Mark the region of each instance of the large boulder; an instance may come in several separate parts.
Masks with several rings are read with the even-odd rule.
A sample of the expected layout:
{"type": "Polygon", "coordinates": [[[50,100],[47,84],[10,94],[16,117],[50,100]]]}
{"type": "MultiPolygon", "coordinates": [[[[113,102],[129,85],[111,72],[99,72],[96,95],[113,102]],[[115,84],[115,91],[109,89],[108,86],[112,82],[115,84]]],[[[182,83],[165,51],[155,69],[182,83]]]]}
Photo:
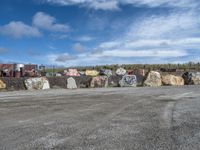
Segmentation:
{"type": "Polygon", "coordinates": [[[94,77],[99,75],[99,72],[95,70],[86,70],[85,74],[87,75],[85,76],[93,76],[94,77]]]}
{"type": "Polygon", "coordinates": [[[120,76],[124,76],[126,74],[126,70],[123,68],[119,68],[116,70],[116,74],[120,76]]]}
{"type": "Polygon", "coordinates": [[[28,90],[39,90],[50,89],[50,85],[48,80],[46,79],[48,78],[42,77],[40,78],[31,78],[27,79],[24,81],[25,85],[28,90]]]}
{"type": "Polygon", "coordinates": [[[112,70],[105,69],[101,69],[99,74],[102,75],[108,76],[108,77],[112,76],[112,70]]]}
{"type": "Polygon", "coordinates": [[[67,79],[67,88],[70,89],[76,89],[77,87],[77,86],[76,82],[74,78],[71,77],[67,79]]]}
{"type": "Polygon", "coordinates": [[[108,85],[108,77],[106,76],[96,76],[98,77],[93,77],[91,81],[90,87],[92,88],[99,87],[107,87],[108,85]]]}
{"type": "Polygon", "coordinates": [[[0,90],[3,89],[7,88],[6,87],[6,84],[1,80],[0,81],[0,90]]]}
{"type": "Polygon", "coordinates": [[[109,77],[108,80],[108,86],[111,87],[119,87],[119,82],[122,78],[122,76],[119,76],[113,75],[109,77]]]}
{"type": "Polygon", "coordinates": [[[124,75],[120,81],[119,83],[121,87],[136,87],[137,85],[137,77],[134,75],[124,75]]]}
{"type": "Polygon", "coordinates": [[[77,69],[67,69],[69,70],[65,70],[64,72],[66,76],[80,76],[79,71],[78,73],[77,69]]]}
{"type": "Polygon", "coordinates": [[[179,86],[184,85],[184,79],[181,77],[173,75],[165,75],[163,76],[162,77],[162,81],[163,85],[164,85],[179,86]]]}
{"type": "Polygon", "coordinates": [[[90,86],[90,82],[91,84],[92,77],[88,76],[82,76],[78,77],[74,77],[74,78],[76,81],[77,87],[80,88],[89,88],[90,86]]]}
{"type": "Polygon", "coordinates": [[[144,82],[144,86],[148,86],[153,87],[161,86],[162,84],[161,76],[159,72],[154,71],[150,71],[148,74],[148,75],[145,81],[144,82]]]}
{"type": "Polygon", "coordinates": [[[200,72],[195,72],[197,73],[191,72],[185,72],[182,76],[184,80],[185,84],[190,85],[200,85],[200,72]]]}

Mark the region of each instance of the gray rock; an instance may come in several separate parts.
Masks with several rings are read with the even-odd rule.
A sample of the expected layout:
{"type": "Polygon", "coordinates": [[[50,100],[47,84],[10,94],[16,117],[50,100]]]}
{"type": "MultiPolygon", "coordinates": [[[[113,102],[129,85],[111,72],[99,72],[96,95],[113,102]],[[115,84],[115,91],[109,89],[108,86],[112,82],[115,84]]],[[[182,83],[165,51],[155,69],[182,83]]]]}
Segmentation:
{"type": "Polygon", "coordinates": [[[100,71],[100,75],[105,75],[109,77],[112,75],[112,70],[105,69],[101,69],[100,71]]]}
{"type": "Polygon", "coordinates": [[[191,72],[185,72],[182,76],[184,80],[185,84],[190,85],[200,85],[200,72],[195,72],[197,73],[191,72]]]}
{"type": "Polygon", "coordinates": [[[119,87],[119,82],[122,78],[122,76],[119,76],[113,75],[109,77],[108,80],[108,86],[111,87],[119,87]]]}

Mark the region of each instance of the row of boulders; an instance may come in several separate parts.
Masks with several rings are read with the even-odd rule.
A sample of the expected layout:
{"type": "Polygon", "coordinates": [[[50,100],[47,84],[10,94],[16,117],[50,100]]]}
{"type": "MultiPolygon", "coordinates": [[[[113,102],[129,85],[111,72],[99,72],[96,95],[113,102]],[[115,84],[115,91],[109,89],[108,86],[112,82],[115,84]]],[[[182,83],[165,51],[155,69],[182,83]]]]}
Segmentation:
{"type": "Polygon", "coordinates": [[[107,77],[114,75],[124,76],[125,75],[132,75],[139,71],[144,72],[144,70],[143,69],[129,70],[128,71],[123,68],[119,67],[121,68],[118,68],[114,73],[112,70],[106,69],[100,69],[100,71],[94,70],[79,71],[76,69],[70,69],[64,70],[64,75],[67,76],[88,76],[95,77],[100,75],[103,76],[109,76],[107,77]]]}
{"type": "Polygon", "coordinates": [[[200,73],[189,73],[187,72],[185,73],[181,76],[172,75],[170,74],[166,75],[162,75],[158,72],[154,71],[150,71],[147,76],[146,80],[144,82],[144,86],[150,86],[154,87],[164,85],[174,86],[191,85],[200,85],[200,73]]]}
{"type": "MultiPolygon", "coordinates": [[[[171,75],[173,74],[162,75],[158,72],[154,71],[150,71],[145,77],[139,74],[135,75],[128,75],[123,71],[125,70],[118,70],[119,75],[112,75],[106,76],[106,75],[91,77],[86,76],[74,77],[53,77],[45,78],[47,77],[29,78],[4,78],[0,79],[0,89],[9,89],[10,87],[14,87],[14,90],[21,90],[25,89],[30,90],[40,90],[54,88],[58,87],[59,88],[66,88],[70,89],[83,88],[87,88],[108,87],[126,87],[147,86],[156,87],[164,85],[174,86],[189,85],[200,85],[200,73],[190,73],[186,72],[181,76],[171,75]]],[[[95,74],[95,72],[92,73],[95,74]]]]}

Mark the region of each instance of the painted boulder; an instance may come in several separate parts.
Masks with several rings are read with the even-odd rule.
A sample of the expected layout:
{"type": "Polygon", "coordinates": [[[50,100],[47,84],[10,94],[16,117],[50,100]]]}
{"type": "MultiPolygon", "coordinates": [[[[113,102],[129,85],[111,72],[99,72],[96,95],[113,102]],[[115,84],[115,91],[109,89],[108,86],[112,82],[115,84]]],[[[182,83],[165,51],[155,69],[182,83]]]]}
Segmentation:
{"type": "Polygon", "coordinates": [[[126,74],[126,70],[123,68],[119,68],[116,70],[116,74],[120,76],[124,76],[126,74]]]}
{"type": "Polygon", "coordinates": [[[108,77],[106,76],[96,76],[98,77],[93,77],[91,81],[90,87],[92,88],[101,87],[107,87],[108,85],[108,77]]]}
{"type": "Polygon", "coordinates": [[[101,69],[99,74],[102,75],[109,76],[107,77],[112,76],[112,70],[105,69],[101,69]]]}
{"type": "Polygon", "coordinates": [[[123,87],[136,87],[137,85],[137,77],[134,75],[124,75],[120,81],[119,82],[120,86],[123,87]]]}
{"type": "Polygon", "coordinates": [[[93,76],[94,77],[99,75],[99,72],[95,70],[86,70],[85,74],[87,75],[85,76],[93,76]]]}

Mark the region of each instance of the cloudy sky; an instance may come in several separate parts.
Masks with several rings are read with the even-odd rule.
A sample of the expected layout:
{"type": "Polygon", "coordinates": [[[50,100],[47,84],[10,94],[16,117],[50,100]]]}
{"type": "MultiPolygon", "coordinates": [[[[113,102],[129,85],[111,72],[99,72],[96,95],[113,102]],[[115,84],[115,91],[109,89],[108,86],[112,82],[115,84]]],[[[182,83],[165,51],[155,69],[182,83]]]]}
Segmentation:
{"type": "Polygon", "coordinates": [[[31,63],[55,65],[74,66],[112,64],[139,63],[184,63],[189,61],[200,62],[200,0],[0,0],[0,63],[7,63],[15,62],[20,63],[31,63]]]}

